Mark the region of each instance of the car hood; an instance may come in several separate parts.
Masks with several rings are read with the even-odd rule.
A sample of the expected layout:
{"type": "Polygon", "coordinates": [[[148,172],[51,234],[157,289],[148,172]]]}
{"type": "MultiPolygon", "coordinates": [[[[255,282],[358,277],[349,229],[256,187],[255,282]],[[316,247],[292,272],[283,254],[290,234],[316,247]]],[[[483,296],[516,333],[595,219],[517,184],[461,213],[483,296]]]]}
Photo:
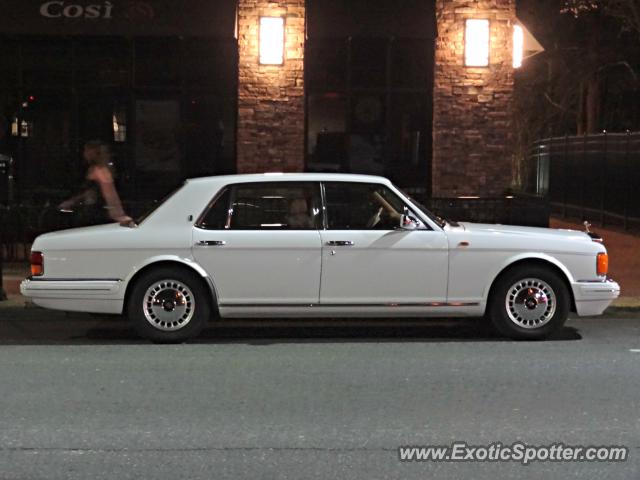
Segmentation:
{"type": "Polygon", "coordinates": [[[459,227],[453,227],[453,229],[458,228],[463,228],[466,232],[490,233],[501,234],[513,236],[534,237],[546,237],[552,239],[556,239],[584,241],[591,241],[591,238],[584,232],[574,230],[562,229],[556,229],[536,227],[529,227],[505,225],[493,224],[484,224],[468,222],[459,222],[459,227]]]}

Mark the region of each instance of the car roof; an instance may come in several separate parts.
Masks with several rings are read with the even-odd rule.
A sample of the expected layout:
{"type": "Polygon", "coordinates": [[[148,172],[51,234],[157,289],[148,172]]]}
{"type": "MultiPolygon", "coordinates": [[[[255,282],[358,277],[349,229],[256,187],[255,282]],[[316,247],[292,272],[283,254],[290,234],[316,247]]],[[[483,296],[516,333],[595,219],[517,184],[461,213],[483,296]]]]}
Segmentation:
{"type": "Polygon", "coordinates": [[[260,182],[289,181],[322,181],[345,182],[361,182],[390,184],[389,180],[384,177],[369,175],[330,173],[286,173],[274,172],[272,173],[248,174],[225,175],[205,177],[192,178],[186,181],[192,183],[208,183],[212,182],[235,183],[260,182]]]}

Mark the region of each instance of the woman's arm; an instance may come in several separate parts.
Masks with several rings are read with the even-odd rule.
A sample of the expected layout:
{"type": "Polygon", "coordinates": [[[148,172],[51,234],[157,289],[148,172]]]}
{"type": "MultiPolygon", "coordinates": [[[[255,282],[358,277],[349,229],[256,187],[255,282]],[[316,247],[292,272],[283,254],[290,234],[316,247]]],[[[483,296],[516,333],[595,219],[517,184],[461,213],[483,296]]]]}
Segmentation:
{"type": "Polygon", "coordinates": [[[101,192],[105,200],[109,216],[112,219],[119,222],[125,222],[133,220],[124,211],[118,194],[114,184],[112,175],[108,168],[104,167],[95,167],[91,175],[93,179],[97,181],[100,186],[101,192]]]}

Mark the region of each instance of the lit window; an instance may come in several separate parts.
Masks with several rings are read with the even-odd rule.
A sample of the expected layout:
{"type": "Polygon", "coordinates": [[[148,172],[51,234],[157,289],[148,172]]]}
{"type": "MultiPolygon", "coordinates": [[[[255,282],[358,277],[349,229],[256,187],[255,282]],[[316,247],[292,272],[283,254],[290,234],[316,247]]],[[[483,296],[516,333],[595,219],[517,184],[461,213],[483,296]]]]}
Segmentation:
{"type": "Polygon", "coordinates": [[[467,19],[465,27],[465,66],[472,67],[485,67],[489,65],[490,28],[490,22],[486,19],[467,19]]]}
{"type": "Polygon", "coordinates": [[[260,17],[259,45],[259,58],[260,64],[267,65],[282,65],[284,60],[284,18],[280,17],[260,17]]]}

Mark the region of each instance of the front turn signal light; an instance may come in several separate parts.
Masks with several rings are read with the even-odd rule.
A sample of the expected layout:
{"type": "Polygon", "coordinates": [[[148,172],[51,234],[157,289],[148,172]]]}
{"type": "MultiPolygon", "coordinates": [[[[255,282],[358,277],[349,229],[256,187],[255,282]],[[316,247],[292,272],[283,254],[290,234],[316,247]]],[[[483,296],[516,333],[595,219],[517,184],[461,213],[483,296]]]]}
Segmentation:
{"type": "Polygon", "coordinates": [[[598,275],[603,276],[607,275],[608,271],[608,254],[606,253],[598,253],[597,258],[596,266],[596,270],[598,275]]]}
{"type": "Polygon", "coordinates": [[[31,268],[31,272],[32,276],[42,276],[44,273],[44,258],[42,252],[32,251],[30,258],[31,268]]]}

